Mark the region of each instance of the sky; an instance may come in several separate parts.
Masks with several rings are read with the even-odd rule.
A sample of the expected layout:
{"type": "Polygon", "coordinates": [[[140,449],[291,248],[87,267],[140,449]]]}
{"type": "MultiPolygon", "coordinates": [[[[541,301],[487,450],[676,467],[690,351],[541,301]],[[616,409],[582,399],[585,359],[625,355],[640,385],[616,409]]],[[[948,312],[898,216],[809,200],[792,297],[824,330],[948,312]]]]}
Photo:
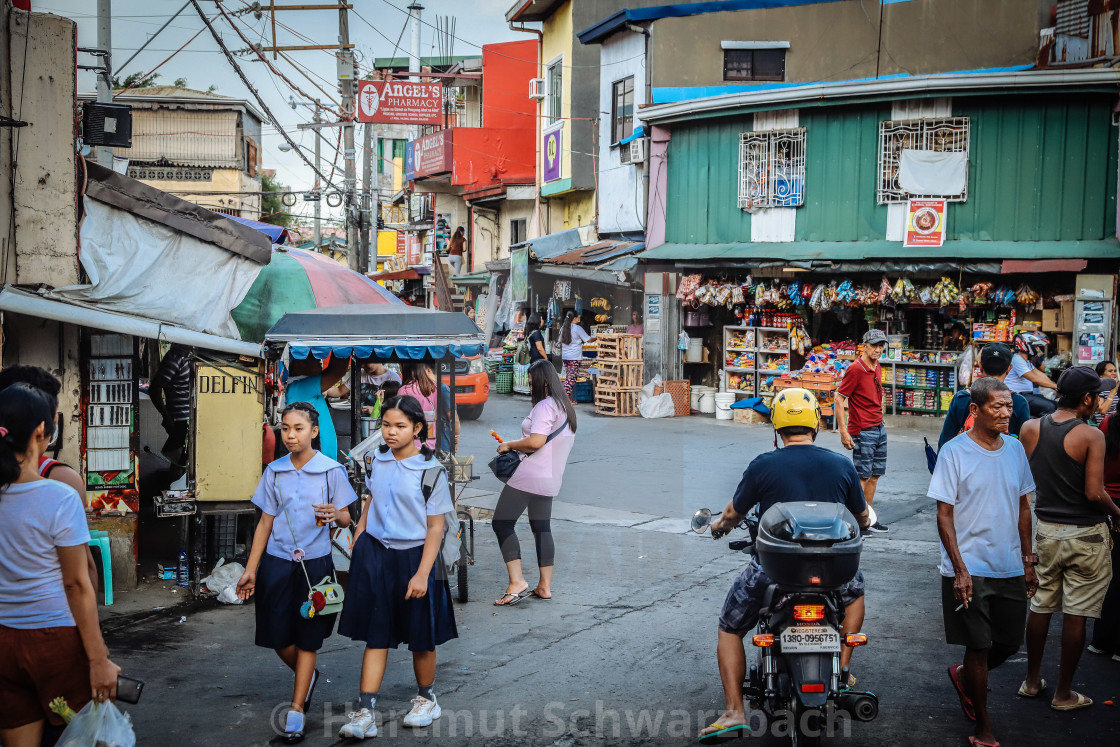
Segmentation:
{"type": "MultiPolygon", "coordinates": [[[[121,79],[135,72],[148,73],[205,27],[191,4],[134,59],[122,68],[122,64],[183,5],[186,0],[112,0],[113,72],[121,79]]],[[[437,17],[453,16],[455,25],[453,55],[476,55],[483,44],[531,37],[510,30],[503,16],[514,0],[422,0],[421,56],[438,54],[437,17]]],[[[395,56],[406,56],[410,41],[406,7],[411,0],[351,0],[349,32],[361,68],[371,68],[373,58],[393,55],[398,38],[395,56]]],[[[160,68],[157,84],[170,85],[176,78],[185,77],[190,88],[205,90],[214,84],[218,93],[254,102],[252,97],[208,31],[204,30],[160,68]]],[[[288,104],[290,96],[304,100],[251,53],[234,56],[283,128],[311,159],[314,145],[312,133],[295,129],[298,124],[311,121],[311,109],[301,106],[293,110],[288,104]]],[[[272,62],[288,79],[312,97],[338,99],[336,59],[329,51],[286,52],[307,76],[283,59],[272,62]],[[311,80],[325,90],[314,89],[311,80]]],[[[334,10],[277,12],[277,36],[279,45],[336,44],[338,39],[338,13],[334,10]]],[[[314,185],[314,174],[295,152],[283,153],[276,147],[284,141],[272,125],[263,123],[263,168],[276,169],[279,180],[299,192],[314,185]]],[[[33,10],[66,16],[78,22],[78,47],[97,47],[97,0],[32,0],[33,10]]],[[[271,26],[267,12],[259,21],[248,13],[233,17],[244,35],[255,43],[271,44],[271,26]]],[[[212,22],[232,52],[248,46],[219,14],[212,22]]],[[[321,171],[329,176],[338,134],[323,139],[321,171]]],[[[94,92],[96,83],[94,72],[78,71],[79,92],[94,92]]],[[[225,0],[221,4],[229,14],[252,5],[252,0],[225,0]]],[[[333,4],[333,0],[277,0],[277,4],[333,4]]],[[[215,0],[198,0],[207,16],[218,15],[215,0]]],[[[290,210],[305,217],[311,215],[311,204],[300,201],[290,210]]],[[[79,53],[79,64],[95,64],[93,58],[79,53]]],[[[337,157],[340,181],[342,158],[337,157]]],[[[323,203],[324,215],[333,212],[323,203]]],[[[355,135],[360,146],[360,129],[355,135]]]]}

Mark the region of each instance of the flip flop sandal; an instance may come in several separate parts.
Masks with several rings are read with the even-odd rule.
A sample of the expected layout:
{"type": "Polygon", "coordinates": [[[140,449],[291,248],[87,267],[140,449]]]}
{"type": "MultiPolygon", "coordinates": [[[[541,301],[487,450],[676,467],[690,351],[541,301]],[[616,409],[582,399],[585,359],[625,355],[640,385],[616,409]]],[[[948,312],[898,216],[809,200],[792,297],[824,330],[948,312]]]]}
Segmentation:
{"type": "Polygon", "coordinates": [[[998,741],[992,742],[985,742],[980,740],[973,736],[968,737],[969,742],[972,747],[1000,747],[1000,743],[998,741]]]}
{"type": "Polygon", "coordinates": [[[1085,708],[1091,706],[1093,703],[1092,699],[1077,692],[1071,693],[1076,696],[1076,703],[1067,705],[1056,705],[1052,702],[1050,706],[1052,710],[1061,711],[1070,711],[1085,708]]]}
{"type": "Polygon", "coordinates": [[[971,700],[965,692],[959,678],[959,671],[964,665],[952,665],[948,667],[948,675],[954,687],[957,691],[962,711],[967,719],[974,722],[976,719],[975,709],[971,700]]]}
{"type": "Polygon", "coordinates": [[[534,589],[530,591],[529,590],[528,595],[536,599],[544,601],[550,601],[553,597],[544,597],[537,593],[538,592],[534,589]]]}
{"type": "Polygon", "coordinates": [[[1022,683],[1017,693],[1018,696],[1026,698],[1035,698],[1037,697],[1047,690],[1048,685],[1044,678],[1040,680],[1040,685],[1038,689],[1035,693],[1030,693],[1027,689],[1027,685],[1026,680],[1022,683]]]}
{"type": "Polygon", "coordinates": [[[494,602],[494,606],[512,606],[517,604],[528,596],[528,592],[524,592],[517,594],[507,592],[498,600],[494,602]],[[511,598],[508,602],[503,601],[508,597],[511,598]]]}
{"type": "Polygon", "coordinates": [[[720,730],[699,736],[698,741],[702,744],[719,744],[746,737],[751,730],[749,725],[743,724],[724,727],[716,723],[712,723],[709,728],[716,727],[720,730]]]}

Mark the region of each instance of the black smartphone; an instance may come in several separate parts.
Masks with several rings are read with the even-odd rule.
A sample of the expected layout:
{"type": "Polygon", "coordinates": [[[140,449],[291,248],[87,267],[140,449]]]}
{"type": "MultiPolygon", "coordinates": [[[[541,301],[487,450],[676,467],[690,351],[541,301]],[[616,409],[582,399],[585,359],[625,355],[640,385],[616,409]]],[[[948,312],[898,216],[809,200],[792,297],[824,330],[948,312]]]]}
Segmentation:
{"type": "Polygon", "coordinates": [[[118,675],[117,690],[116,696],[117,700],[125,703],[134,704],[138,703],[145,683],[141,680],[118,675]]]}

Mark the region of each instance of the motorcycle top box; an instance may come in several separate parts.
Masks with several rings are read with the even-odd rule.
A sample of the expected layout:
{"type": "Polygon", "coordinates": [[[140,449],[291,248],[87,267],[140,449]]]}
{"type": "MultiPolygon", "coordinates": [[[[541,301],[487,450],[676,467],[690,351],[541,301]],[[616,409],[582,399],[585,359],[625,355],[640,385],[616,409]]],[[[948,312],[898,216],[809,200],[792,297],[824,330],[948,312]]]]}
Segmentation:
{"type": "Polygon", "coordinates": [[[789,590],[816,590],[839,587],[854,578],[858,570],[862,540],[855,517],[840,503],[788,502],[775,504],[761,516],[755,548],[762,568],[775,583],[789,590]]]}

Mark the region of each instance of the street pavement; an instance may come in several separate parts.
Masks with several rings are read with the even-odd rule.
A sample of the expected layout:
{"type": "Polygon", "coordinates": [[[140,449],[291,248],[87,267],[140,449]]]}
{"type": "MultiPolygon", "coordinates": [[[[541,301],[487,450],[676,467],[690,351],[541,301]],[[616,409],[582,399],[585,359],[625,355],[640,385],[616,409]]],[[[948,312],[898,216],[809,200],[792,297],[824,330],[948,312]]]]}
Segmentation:
{"type": "MultiPolygon", "coordinates": [[[[594,416],[589,405],[580,405],[578,437],[553,514],[557,553],[553,601],[527,600],[511,608],[492,607],[507,581],[489,522],[476,522],[476,564],[470,568],[470,602],[456,607],[459,638],[440,648],[436,692],[445,715],[429,729],[407,730],[400,722],[416,691],[407,650],[393,651],[378,702],[382,740],[501,745],[685,744],[718,714],[723,701],[714,655],[717,617],[727,589],[748,558],[709,538],[687,533],[688,519],[698,507],[723,508],[751,457],[773,447],[770,427],[717,422],[709,416],[648,421],[594,416]]],[[[960,649],[945,646],[941,619],[934,506],[924,497],[928,481],[921,436],[935,434],[927,420],[925,429],[890,429],[888,473],[881,481],[875,507],[892,532],[868,539],[861,562],[867,579],[867,647],[857,651],[852,664],[860,686],[880,695],[880,718],[869,724],[855,723],[826,741],[854,745],[967,745],[970,732],[946,675],[946,666],[960,660],[960,649]]],[[[128,706],[140,744],[195,745],[264,745],[274,738],[273,724],[290,699],[291,675],[272,652],[253,646],[253,609],[197,600],[171,606],[158,586],[146,597],[142,591],[120,613],[107,608],[103,618],[114,660],[147,683],[140,706],[128,706]]],[[[990,710],[1002,745],[1120,745],[1120,712],[1102,701],[1120,698],[1120,663],[1085,653],[1074,686],[1097,702],[1085,711],[1062,714],[1050,710],[1046,699],[1031,701],[1014,695],[1025,672],[1025,650],[991,675],[990,710]]],[[[324,676],[308,718],[307,744],[339,744],[336,734],[356,698],[362,645],[335,636],[326,642],[319,659],[324,676]]],[[[488,429],[514,439],[530,406],[526,398],[493,395],[480,421],[463,423],[462,453],[475,454],[476,471],[483,472],[495,446],[488,429]]],[[[462,498],[485,515],[501,485],[487,473],[462,498]]],[[[1060,615],[1055,617],[1043,671],[1048,682],[1056,682],[1060,615]]],[[[755,719],[756,731],[745,742],[788,745],[778,726],[755,719]]],[[[532,539],[524,518],[518,527],[527,568],[533,568],[532,539]]],[[[818,443],[842,451],[837,434],[825,433],[818,443]]]]}

